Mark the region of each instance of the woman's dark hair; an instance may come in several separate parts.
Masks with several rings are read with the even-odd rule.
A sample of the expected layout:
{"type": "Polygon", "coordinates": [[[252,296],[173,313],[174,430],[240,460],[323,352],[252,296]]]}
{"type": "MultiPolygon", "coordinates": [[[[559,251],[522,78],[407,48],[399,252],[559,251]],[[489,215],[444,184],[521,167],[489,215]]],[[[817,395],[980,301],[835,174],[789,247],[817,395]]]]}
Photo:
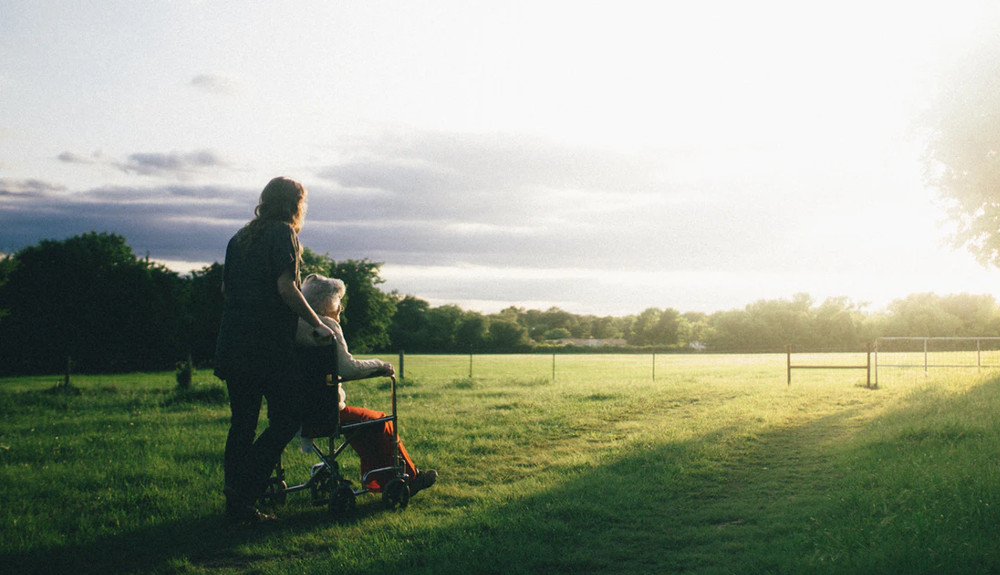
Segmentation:
{"type": "Polygon", "coordinates": [[[306,208],[306,190],[302,184],[294,180],[283,177],[276,177],[269,182],[261,192],[258,204],[254,210],[255,217],[241,229],[241,242],[247,245],[252,244],[261,229],[267,224],[274,222],[285,222],[298,234],[301,230],[304,220],[306,208]]]}

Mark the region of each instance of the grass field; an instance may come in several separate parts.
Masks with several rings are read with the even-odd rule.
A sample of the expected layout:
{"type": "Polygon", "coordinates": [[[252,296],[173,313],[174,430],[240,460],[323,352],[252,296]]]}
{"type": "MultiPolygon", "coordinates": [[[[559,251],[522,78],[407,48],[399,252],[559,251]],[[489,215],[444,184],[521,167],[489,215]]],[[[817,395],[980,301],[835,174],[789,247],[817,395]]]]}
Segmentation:
{"type": "MultiPolygon", "coordinates": [[[[177,392],[172,373],[74,377],[79,394],[51,393],[58,376],[0,380],[0,573],[846,573],[1000,573],[1000,379],[970,371],[955,371],[864,388],[864,372],[803,370],[786,386],[785,356],[657,356],[653,382],[650,356],[557,356],[554,381],[552,355],[474,357],[471,379],[468,356],[407,356],[400,398],[401,435],[418,466],[438,469],[439,485],[414,497],[406,510],[388,512],[374,496],[361,496],[353,516],[336,520],[302,494],[291,494],[276,523],[254,528],[230,528],[222,518],[222,455],[229,414],[224,389],[208,372],[196,372],[192,391],[177,392]]],[[[385,383],[374,380],[347,384],[349,403],[388,409],[385,383]]],[[[291,481],[304,480],[313,461],[289,445],[285,455],[291,481]]],[[[343,455],[352,477],[353,454],[343,455]]]]}

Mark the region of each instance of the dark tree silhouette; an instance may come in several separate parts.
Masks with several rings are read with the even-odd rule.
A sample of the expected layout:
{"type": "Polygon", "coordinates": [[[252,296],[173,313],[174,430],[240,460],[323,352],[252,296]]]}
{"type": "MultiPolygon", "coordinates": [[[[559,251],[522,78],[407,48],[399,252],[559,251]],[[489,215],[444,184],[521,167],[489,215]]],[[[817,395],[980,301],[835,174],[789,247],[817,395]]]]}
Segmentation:
{"type": "Polygon", "coordinates": [[[92,232],[61,241],[45,240],[14,255],[15,266],[0,289],[0,298],[11,311],[0,325],[0,339],[3,343],[4,360],[0,369],[13,373],[61,373],[69,356],[78,371],[109,372],[172,367],[185,353],[182,337],[185,320],[185,283],[176,273],[137,258],[120,235],[92,232]]]}

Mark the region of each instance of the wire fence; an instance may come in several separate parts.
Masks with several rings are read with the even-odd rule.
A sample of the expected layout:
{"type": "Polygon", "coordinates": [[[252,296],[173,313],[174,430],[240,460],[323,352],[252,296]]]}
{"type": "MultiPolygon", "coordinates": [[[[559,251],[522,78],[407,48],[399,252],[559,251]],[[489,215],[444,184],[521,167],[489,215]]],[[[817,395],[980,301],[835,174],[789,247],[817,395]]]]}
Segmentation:
{"type": "MultiPolygon", "coordinates": [[[[401,379],[410,378],[416,379],[447,376],[454,378],[498,378],[517,377],[523,379],[545,379],[556,381],[563,377],[569,377],[585,371],[592,377],[602,376],[631,379],[656,379],[657,354],[523,354],[405,355],[401,353],[396,360],[397,370],[401,379]]],[[[659,354],[661,363],[665,354],[659,354]]]]}
{"type": "Polygon", "coordinates": [[[785,370],[783,353],[738,354],[676,353],[646,353],[544,354],[449,354],[377,355],[380,359],[394,363],[400,380],[456,380],[461,379],[490,380],[509,379],[554,382],[587,380],[612,382],[624,380],[666,382],[692,377],[692,372],[702,375],[716,373],[720,377],[744,377],[749,380],[767,382],[783,381],[785,370]]]}
{"type": "Polygon", "coordinates": [[[914,379],[915,374],[950,369],[982,370],[1000,369],[1000,337],[960,338],[929,338],[880,338],[864,350],[829,353],[797,352],[793,355],[791,345],[781,352],[746,354],[679,353],[511,354],[422,354],[390,356],[380,355],[382,359],[395,363],[400,379],[509,379],[558,381],[572,379],[669,381],[684,373],[684,367],[697,367],[700,371],[727,370],[730,375],[740,370],[731,368],[742,366],[750,378],[782,381],[792,386],[793,372],[802,372],[795,377],[796,382],[807,383],[818,378],[860,379],[866,387],[877,388],[881,382],[900,382],[914,379]],[[850,374],[820,373],[854,371],[850,374]]]}
{"type": "MultiPolygon", "coordinates": [[[[874,346],[869,344],[863,359],[855,363],[840,361],[836,362],[824,361],[817,363],[793,363],[792,356],[792,345],[786,346],[786,355],[787,385],[791,387],[792,379],[792,373],[794,369],[824,370],[839,370],[843,369],[854,370],[865,370],[865,385],[869,388],[873,388],[872,371],[872,354],[874,346]]],[[[877,387],[877,379],[873,384],[877,387]]],[[[830,354],[822,354],[827,357],[830,354]]]]}
{"type": "Polygon", "coordinates": [[[1000,369],[1000,337],[881,337],[876,340],[874,361],[875,365],[875,381],[886,380],[914,379],[919,376],[925,377],[934,372],[960,370],[977,372],[1000,369]]]}

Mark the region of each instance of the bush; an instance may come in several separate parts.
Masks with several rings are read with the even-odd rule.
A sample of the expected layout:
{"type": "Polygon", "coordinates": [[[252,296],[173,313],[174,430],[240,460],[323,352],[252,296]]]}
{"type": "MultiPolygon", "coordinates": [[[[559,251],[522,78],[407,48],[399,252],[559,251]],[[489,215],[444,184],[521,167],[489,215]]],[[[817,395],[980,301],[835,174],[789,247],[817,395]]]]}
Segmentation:
{"type": "Polygon", "coordinates": [[[193,372],[192,359],[189,353],[187,360],[186,361],[178,362],[176,366],[176,378],[178,390],[188,390],[191,386],[193,372]]]}

